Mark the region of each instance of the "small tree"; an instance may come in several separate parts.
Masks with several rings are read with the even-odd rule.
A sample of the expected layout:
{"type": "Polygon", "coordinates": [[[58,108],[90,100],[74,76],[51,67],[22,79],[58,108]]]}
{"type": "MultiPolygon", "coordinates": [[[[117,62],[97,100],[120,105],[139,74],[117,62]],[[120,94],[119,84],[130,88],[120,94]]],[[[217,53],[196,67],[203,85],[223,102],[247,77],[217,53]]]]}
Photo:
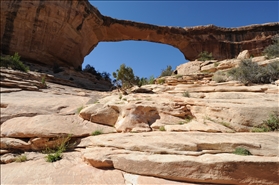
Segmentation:
{"type": "Polygon", "coordinates": [[[198,56],[199,58],[198,59],[199,61],[214,60],[213,55],[212,57],[212,53],[208,53],[207,51],[205,51],[201,52],[198,56]]]}
{"type": "Polygon", "coordinates": [[[169,76],[171,76],[173,72],[172,67],[171,66],[167,66],[167,68],[162,70],[160,77],[169,76]]]}
{"type": "Polygon", "coordinates": [[[117,81],[121,81],[122,87],[122,89],[127,89],[133,87],[135,85],[139,85],[140,78],[139,77],[134,75],[133,70],[133,69],[129,67],[124,64],[121,64],[120,68],[115,72],[113,72],[113,76],[117,81]]]}

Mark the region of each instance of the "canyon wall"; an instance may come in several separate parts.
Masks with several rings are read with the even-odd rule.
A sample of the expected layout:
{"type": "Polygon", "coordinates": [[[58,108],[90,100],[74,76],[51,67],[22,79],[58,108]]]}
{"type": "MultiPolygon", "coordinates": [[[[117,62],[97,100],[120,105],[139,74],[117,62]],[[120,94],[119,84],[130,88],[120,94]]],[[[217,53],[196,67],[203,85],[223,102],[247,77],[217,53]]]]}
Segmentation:
{"type": "Polygon", "coordinates": [[[130,40],[147,41],[171,45],[179,49],[188,60],[195,60],[200,52],[205,51],[212,52],[215,59],[235,58],[241,50],[249,50],[250,54],[254,56],[260,55],[265,47],[271,43],[271,37],[279,33],[279,23],[269,23],[261,25],[253,25],[236,28],[221,28],[213,25],[184,28],[178,27],[159,26],[124,20],[119,20],[104,16],[86,0],[79,1],[69,0],[58,1],[44,0],[33,1],[21,0],[5,0],[1,2],[1,53],[13,55],[17,51],[21,57],[35,63],[44,64],[51,66],[57,65],[71,67],[80,70],[85,56],[89,54],[97,45],[101,41],[117,41],[130,40]]]}

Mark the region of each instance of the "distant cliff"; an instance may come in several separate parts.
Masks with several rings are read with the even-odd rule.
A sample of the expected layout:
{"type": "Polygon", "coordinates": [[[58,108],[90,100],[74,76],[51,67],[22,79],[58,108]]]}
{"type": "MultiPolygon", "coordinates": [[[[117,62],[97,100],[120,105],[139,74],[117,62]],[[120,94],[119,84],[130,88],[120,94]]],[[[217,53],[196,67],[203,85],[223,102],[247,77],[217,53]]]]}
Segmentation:
{"type": "Polygon", "coordinates": [[[187,60],[195,60],[201,51],[208,51],[213,53],[214,58],[218,59],[233,58],[242,50],[249,50],[250,54],[256,56],[260,55],[264,48],[271,43],[271,37],[279,33],[279,23],[272,23],[235,28],[221,28],[213,25],[205,26],[199,26],[190,28],[166,27],[115,19],[103,15],[86,0],[77,1],[71,0],[56,1],[46,0],[31,1],[21,0],[5,0],[1,2],[1,52],[4,54],[13,54],[17,52],[25,59],[38,63],[50,65],[58,65],[72,67],[76,69],[80,69],[85,56],[91,52],[96,47],[99,42],[106,41],[141,40],[166,44],[171,45],[179,49],[184,55],[187,60]]]}

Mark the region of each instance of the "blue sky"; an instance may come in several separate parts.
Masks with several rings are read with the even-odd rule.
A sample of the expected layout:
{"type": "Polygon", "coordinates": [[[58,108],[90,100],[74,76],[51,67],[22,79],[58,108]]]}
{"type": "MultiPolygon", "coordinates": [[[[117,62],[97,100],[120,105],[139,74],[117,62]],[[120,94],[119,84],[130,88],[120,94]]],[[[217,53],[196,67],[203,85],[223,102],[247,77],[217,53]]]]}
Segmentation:
{"type": "MultiPolygon", "coordinates": [[[[192,27],[193,26],[213,24],[222,27],[235,27],[279,21],[279,1],[89,1],[93,6],[97,7],[102,14],[114,18],[134,21],[164,26],[192,27]]],[[[95,67],[97,71],[101,72],[105,71],[111,74],[123,63],[130,67],[134,70],[134,74],[140,77],[148,77],[152,75],[158,77],[161,73],[162,69],[165,69],[170,64],[174,70],[179,65],[187,62],[181,52],[177,49],[171,46],[163,44],[141,41],[122,41],[120,42],[100,42],[97,46],[84,60],[83,67],[88,64],[95,67]]]]}

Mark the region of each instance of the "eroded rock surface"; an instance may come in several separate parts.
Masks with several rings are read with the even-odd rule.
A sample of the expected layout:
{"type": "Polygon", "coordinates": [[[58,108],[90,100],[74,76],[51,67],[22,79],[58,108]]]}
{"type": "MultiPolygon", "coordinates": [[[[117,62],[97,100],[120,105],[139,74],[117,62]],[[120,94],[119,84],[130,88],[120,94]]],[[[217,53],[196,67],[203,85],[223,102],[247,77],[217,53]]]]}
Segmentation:
{"type": "Polygon", "coordinates": [[[235,58],[241,50],[249,50],[250,54],[254,56],[260,55],[263,49],[271,43],[271,37],[279,33],[279,23],[271,23],[260,25],[253,25],[237,28],[221,28],[213,25],[184,28],[163,26],[159,26],[123,20],[119,20],[104,16],[86,0],[78,1],[16,1],[1,1],[1,51],[5,54],[13,55],[16,51],[25,59],[35,62],[54,66],[57,65],[74,67],[76,69],[81,69],[81,65],[85,56],[89,54],[97,45],[101,41],[110,41],[137,40],[156,42],[170,45],[179,49],[188,60],[195,60],[200,52],[204,51],[208,51],[213,53],[215,59],[235,58]]]}
{"type": "MultiPolygon", "coordinates": [[[[1,184],[64,184],[68,183],[77,184],[121,184],[125,185],[176,184],[190,185],[215,184],[229,184],[252,185],[265,184],[269,185],[278,184],[279,163],[278,159],[279,155],[278,145],[279,137],[278,132],[258,133],[251,132],[274,112],[278,112],[278,99],[279,87],[275,84],[245,86],[239,82],[233,81],[221,83],[198,83],[204,80],[211,80],[209,75],[194,74],[181,76],[184,83],[173,80],[173,84],[168,85],[168,79],[164,85],[146,85],[139,89],[135,88],[127,95],[122,95],[117,90],[110,92],[100,92],[59,85],[48,82],[48,88],[37,91],[28,91],[17,88],[1,88],[1,139],[0,143],[1,165],[1,184]],[[46,162],[46,151],[61,145],[65,142],[67,150],[62,153],[62,159],[53,163],[46,162]],[[252,155],[242,156],[234,153],[238,149],[247,151],[252,155]],[[22,156],[26,156],[27,162],[17,162],[22,156]]],[[[208,60],[204,66],[211,64],[208,60]]],[[[265,60],[257,59],[259,63],[265,60]]],[[[167,78],[172,79],[177,78],[172,76],[167,78]]],[[[13,75],[20,74],[12,72],[13,75]]]]}

